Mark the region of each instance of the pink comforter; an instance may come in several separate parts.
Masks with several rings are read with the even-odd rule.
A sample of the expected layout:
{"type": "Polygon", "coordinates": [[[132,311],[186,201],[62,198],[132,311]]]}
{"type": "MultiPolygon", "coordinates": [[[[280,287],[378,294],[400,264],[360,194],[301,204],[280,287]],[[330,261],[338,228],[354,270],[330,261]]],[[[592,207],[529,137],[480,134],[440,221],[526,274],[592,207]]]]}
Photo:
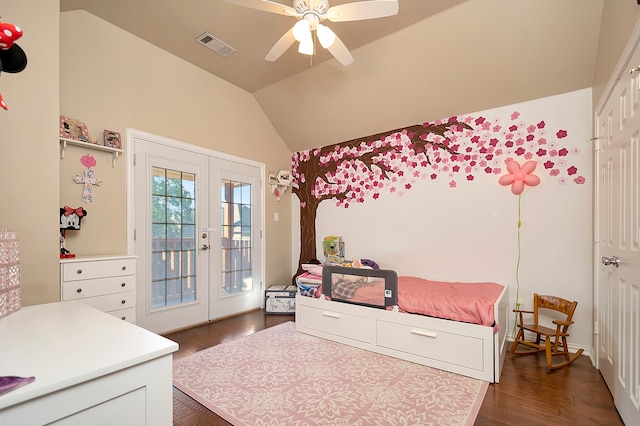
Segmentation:
{"type": "Polygon", "coordinates": [[[399,276],[398,281],[398,305],[401,311],[416,313],[442,318],[494,327],[494,314],[493,310],[494,304],[503,289],[502,285],[490,282],[474,283],[443,282],[431,281],[420,278],[408,276],[399,276]]]}

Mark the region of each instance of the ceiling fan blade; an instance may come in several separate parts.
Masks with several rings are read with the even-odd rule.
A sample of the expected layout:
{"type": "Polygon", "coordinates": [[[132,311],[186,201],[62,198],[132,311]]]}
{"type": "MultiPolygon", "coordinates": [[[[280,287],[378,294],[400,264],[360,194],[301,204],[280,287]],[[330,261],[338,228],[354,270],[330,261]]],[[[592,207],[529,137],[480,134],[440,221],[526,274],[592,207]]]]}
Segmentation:
{"type": "Polygon", "coordinates": [[[329,52],[344,66],[350,65],[354,60],[353,56],[351,54],[340,38],[336,36],[335,40],[332,45],[328,47],[329,52]]]}
{"type": "Polygon", "coordinates": [[[378,18],[389,16],[397,14],[399,9],[398,0],[369,0],[333,6],[328,9],[326,14],[326,18],[333,22],[341,22],[362,20],[378,18]]]}
{"type": "Polygon", "coordinates": [[[283,35],[275,44],[265,57],[265,60],[273,62],[277,60],[292,44],[296,41],[293,35],[293,29],[291,29],[283,35]]]}
{"type": "Polygon", "coordinates": [[[276,2],[268,0],[224,0],[225,2],[249,8],[268,12],[288,16],[298,16],[296,10],[289,6],[276,2]]]}

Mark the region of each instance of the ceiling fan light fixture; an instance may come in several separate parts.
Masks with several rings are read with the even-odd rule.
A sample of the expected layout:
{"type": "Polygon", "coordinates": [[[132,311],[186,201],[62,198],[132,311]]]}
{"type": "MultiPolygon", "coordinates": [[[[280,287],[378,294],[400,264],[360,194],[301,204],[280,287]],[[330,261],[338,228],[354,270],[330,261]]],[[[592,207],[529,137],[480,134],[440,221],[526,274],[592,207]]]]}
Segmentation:
{"type": "Polygon", "coordinates": [[[373,19],[396,15],[399,9],[399,0],[356,0],[348,2],[341,0],[338,5],[330,6],[329,0],[287,0],[292,3],[292,7],[279,2],[283,0],[223,0],[237,5],[267,12],[296,18],[298,20],[293,27],[283,34],[267,54],[264,60],[275,61],[297,41],[299,42],[298,52],[308,55],[316,54],[316,37],[319,44],[330,52],[342,65],[346,66],[352,63],[354,59],[343,41],[328,27],[320,24],[326,20],[333,22],[343,22],[373,19]]]}
{"type": "Polygon", "coordinates": [[[294,38],[301,43],[308,40],[311,40],[311,31],[309,23],[305,19],[301,19],[296,22],[292,30],[294,38]]]}
{"type": "Polygon", "coordinates": [[[322,24],[318,24],[316,32],[319,41],[323,48],[328,48],[332,46],[335,41],[336,37],[335,33],[331,29],[326,26],[322,24]]]}
{"type": "Polygon", "coordinates": [[[299,45],[298,50],[299,53],[311,56],[314,54],[314,49],[313,42],[311,38],[307,40],[300,41],[299,45]]]}

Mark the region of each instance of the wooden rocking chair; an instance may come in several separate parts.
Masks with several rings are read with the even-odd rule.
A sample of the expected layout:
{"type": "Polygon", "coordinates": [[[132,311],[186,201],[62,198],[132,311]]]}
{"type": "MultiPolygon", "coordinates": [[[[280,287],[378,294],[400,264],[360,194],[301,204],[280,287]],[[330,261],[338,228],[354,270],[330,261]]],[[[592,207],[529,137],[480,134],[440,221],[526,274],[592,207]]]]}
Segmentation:
{"type": "Polygon", "coordinates": [[[547,367],[551,369],[560,368],[570,364],[582,354],[583,349],[579,349],[575,354],[570,355],[567,344],[568,328],[573,323],[572,318],[578,303],[576,300],[572,302],[558,297],[534,294],[534,311],[529,311],[516,309],[513,311],[519,314],[518,332],[511,348],[511,352],[515,354],[531,354],[545,351],[547,367]],[[543,309],[552,310],[565,315],[564,320],[553,320],[552,323],[556,325],[555,329],[538,324],[539,311],[543,309]],[[523,317],[524,313],[533,314],[533,324],[524,324],[523,317]],[[536,334],[535,341],[525,341],[525,331],[536,334]],[[556,355],[563,355],[564,361],[554,364],[551,358],[556,355]],[[533,349],[518,349],[519,344],[533,349]],[[544,335],[544,342],[541,341],[544,335]]]}

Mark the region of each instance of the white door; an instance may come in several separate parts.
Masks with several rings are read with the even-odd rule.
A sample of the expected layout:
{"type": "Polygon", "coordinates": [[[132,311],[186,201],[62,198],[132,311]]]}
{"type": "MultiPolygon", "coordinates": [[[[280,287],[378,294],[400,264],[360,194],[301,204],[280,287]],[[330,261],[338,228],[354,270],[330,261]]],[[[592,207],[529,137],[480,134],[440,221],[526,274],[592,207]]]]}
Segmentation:
{"type": "Polygon", "coordinates": [[[262,288],[260,245],[262,241],[261,211],[260,170],[255,167],[224,160],[212,158],[210,162],[210,168],[215,174],[210,189],[212,204],[209,222],[215,225],[214,233],[210,236],[212,247],[210,254],[215,273],[211,278],[212,283],[210,296],[211,310],[210,319],[222,318],[237,312],[243,312],[261,306],[262,288]]]}
{"type": "Polygon", "coordinates": [[[262,171],[259,166],[216,158],[205,150],[144,133],[131,131],[128,140],[133,153],[131,164],[130,221],[133,225],[131,250],[138,255],[136,315],[138,325],[155,332],[162,333],[187,327],[261,307],[262,269],[262,218],[260,179],[262,171]],[[223,223],[221,196],[225,198],[223,188],[232,188],[232,201],[226,204],[231,208],[232,227],[223,223]],[[240,233],[232,235],[231,247],[225,247],[222,233],[228,229],[240,233]],[[227,253],[237,261],[229,266],[221,261],[227,253]]]}
{"type": "MultiPolygon", "coordinates": [[[[640,425],[640,188],[640,71],[630,72],[624,71],[615,85],[603,108],[598,111],[596,127],[598,134],[596,164],[597,175],[596,190],[596,288],[595,292],[597,315],[596,331],[597,335],[596,343],[598,366],[614,398],[615,405],[626,425],[640,425]]],[[[628,64],[633,68],[640,65],[640,51],[636,50],[628,64]]]]}

